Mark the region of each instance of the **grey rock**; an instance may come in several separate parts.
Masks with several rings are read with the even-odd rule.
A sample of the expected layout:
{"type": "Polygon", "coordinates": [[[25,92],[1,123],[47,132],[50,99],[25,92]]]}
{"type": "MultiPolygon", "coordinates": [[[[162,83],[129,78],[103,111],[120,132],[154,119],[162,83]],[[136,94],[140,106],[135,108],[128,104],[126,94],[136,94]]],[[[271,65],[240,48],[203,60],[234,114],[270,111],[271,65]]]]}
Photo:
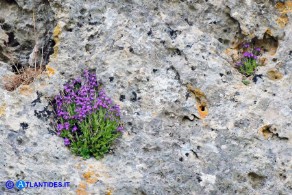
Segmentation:
{"type": "Polygon", "coordinates": [[[291,69],[292,61],[292,34],[291,11],[283,15],[274,7],[277,2],[256,0],[242,1],[203,0],[191,1],[146,1],[142,0],[124,1],[103,1],[89,0],[85,1],[53,0],[46,1],[0,0],[0,94],[0,142],[0,175],[2,179],[0,193],[37,194],[81,194],[85,192],[91,194],[292,194],[292,183],[291,172],[292,138],[291,127],[292,107],[291,69]],[[98,77],[103,83],[107,93],[121,108],[126,131],[123,135],[113,146],[112,151],[101,160],[91,159],[85,160],[75,156],[63,144],[63,140],[54,134],[53,117],[52,109],[48,104],[48,98],[53,97],[62,89],[63,84],[71,78],[79,76],[84,68],[95,69],[98,77]],[[242,82],[242,76],[234,67],[234,63],[226,50],[235,49],[238,43],[249,39],[266,42],[270,49],[275,46],[275,52],[267,51],[264,55],[267,61],[266,65],[258,67],[257,73],[262,75],[261,79],[246,86],[242,82]],[[22,85],[13,91],[6,91],[3,86],[4,76],[15,74],[14,66],[24,67],[34,67],[35,63],[50,70],[44,72],[28,86],[22,85]],[[70,188],[54,189],[38,188],[30,188],[19,191],[6,189],[4,185],[7,180],[17,181],[19,179],[30,181],[70,181],[70,188]],[[208,115],[203,119],[194,93],[187,89],[189,85],[200,91],[202,101],[206,102],[208,115]],[[266,73],[271,69],[277,69],[284,77],[279,80],[270,80],[266,73]],[[279,25],[278,18],[287,16],[288,20],[284,26],[279,25]]]}

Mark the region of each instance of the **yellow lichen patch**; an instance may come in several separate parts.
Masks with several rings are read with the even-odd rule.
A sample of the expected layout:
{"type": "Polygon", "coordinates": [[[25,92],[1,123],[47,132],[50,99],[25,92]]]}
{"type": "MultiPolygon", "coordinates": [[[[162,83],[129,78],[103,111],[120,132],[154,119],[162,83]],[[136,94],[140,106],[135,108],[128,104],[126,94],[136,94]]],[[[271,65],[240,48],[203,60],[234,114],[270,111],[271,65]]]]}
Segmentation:
{"type": "Polygon", "coordinates": [[[273,34],[271,30],[271,29],[268,28],[265,33],[269,35],[269,36],[273,36],[273,34]]]}
{"type": "Polygon", "coordinates": [[[287,14],[282,14],[276,21],[278,25],[282,28],[284,28],[287,24],[289,22],[289,18],[288,18],[287,14]]]}
{"type": "Polygon", "coordinates": [[[283,78],[283,74],[276,70],[269,70],[267,73],[267,77],[271,80],[279,80],[283,78]]]}
{"type": "Polygon", "coordinates": [[[19,89],[20,94],[27,96],[31,95],[33,92],[32,88],[28,85],[21,85],[19,89]]]}
{"type": "Polygon", "coordinates": [[[261,129],[260,127],[259,133],[263,135],[265,139],[268,139],[272,137],[273,135],[273,133],[271,131],[271,125],[267,125],[263,126],[261,129]]]}
{"type": "Polygon", "coordinates": [[[112,190],[110,189],[108,189],[106,193],[106,195],[112,195],[112,190]]]}
{"type": "Polygon", "coordinates": [[[61,26],[59,22],[55,28],[54,27],[53,34],[53,38],[55,43],[53,57],[56,58],[58,54],[59,47],[60,41],[59,36],[61,33],[61,26]]]}
{"type": "Polygon", "coordinates": [[[77,191],[76,189],[76,194],[79,195],[87,195],[88,194],[86,190],[87,187],[86,183],[82,182],[78,185],[77,191]]]}
{"type": "Polygon", "coordinates": [[[292,1],[288,1],[284,3],[280,2],[278,2],[275,6],[277,10],[281,13],[285,14],[286,13],[292,13],[292,1]]]}
{"type": "Polygon", "coordinates": [[[85,172],[83,175],[83,176],[85,179],[87,183],[92,184],[96,183],[98,180],[98,176],[100,176],[92,171],[87,171],[89,172],[85,172]]]}
{"type": "Polygon", "coordinates": [[[1,105],[0,108],[0,117],[4,116],[6,111],[7,106],[6,105],[5,103],[1,105]]]}
{"type": "Polygon", "coordinates": [[[194,95],[197,102],[197,109],[201,119],[203,119],[208,115],[208,111],[206,95],[199,89],[194,87],[189,84],[187,86],[188,91],[192,93],[194,95]]]}
{"type": "Polygon", "coordinates": [[[56,70],[48,65],[46,67],[46,72],[49,77],[53,76],[55,74],[56,70]]]}

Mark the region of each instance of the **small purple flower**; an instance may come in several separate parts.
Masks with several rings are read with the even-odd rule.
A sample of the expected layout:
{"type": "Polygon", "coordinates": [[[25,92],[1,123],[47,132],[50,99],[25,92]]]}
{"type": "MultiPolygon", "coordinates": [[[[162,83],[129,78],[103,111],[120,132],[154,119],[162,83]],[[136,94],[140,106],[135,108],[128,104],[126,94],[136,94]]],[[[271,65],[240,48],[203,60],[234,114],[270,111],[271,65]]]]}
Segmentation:
{"type": "Polygon", "coordinates": [[[242,46],[245,48],[249,48],[250,46],[250,44],[248,43],[246,43],[242,46]]]}
{"type": "Polygon", "coordinates": [[[72,129],[72,132],[74,132],[78,130],[78,129],[75,125],[72,129]]]}
{"type": "Polygon", "coordinates": [[[57,130],[61,131],[64,127],[63,124],[58,124],[57,126],[57,130]]]}
{"type": "Polygon", "coordinates": [[[258,56],[254,55],[251,57],[256,60],[258,58],[256,57],[258,56]]]}
{"type": "Polygon", "coordinates": [[[261,48],[255,48],[256,51],[260,52],[261,50],[261,48]]]}
{"type": "Polygon", "coordinates": [[[64,124],[64,128],[67,130],[69,130],[70,125],[69,122],[65,122],[64,124]]]}
{"type": "Polygon", "coordinates": [[[123,126],[119,126],[117,129],[117,131],[118,131],[122,132],[124,128],[123,126]]]}
{"type": "Polygon", "coordinates": [[[65,146],[69,146],[70,144],[70,140],[68,138],[64,138],[64,144],[65,146]]]}
{"type": "Polygon", "coordinates": [[[250,58],[254,55],[252,53],[248,52],[244,52],[243,56],[249,58],[250,58]]]}

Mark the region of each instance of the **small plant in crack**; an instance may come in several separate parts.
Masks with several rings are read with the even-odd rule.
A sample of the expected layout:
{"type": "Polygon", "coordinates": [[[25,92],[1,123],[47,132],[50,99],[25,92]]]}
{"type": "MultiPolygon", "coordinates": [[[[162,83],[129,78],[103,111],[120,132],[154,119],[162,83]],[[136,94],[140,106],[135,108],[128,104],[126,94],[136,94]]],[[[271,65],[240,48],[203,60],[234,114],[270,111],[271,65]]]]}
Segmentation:
{"type": "Polygon", "coordinates": [[[101,83],[97,81],[95,73],[85,70],[81,78],[73,79],[64,85],[64,91],[55,97],[55,102],[54,106],[55,108],[57,121],[56,128],[56,133],[64,139],[64,145],[70,147],[72,152],[86,159],[93,155],[97,160],[104,156],[104,154],[108,152],[112,144],[123,132],[123,127],[120,120],[120,109],[118,105],[114,104],[112,100],[107,96],[101,86],[101,83]]]}
{"type": "Polygon", "coordinates": [[[237,62],[235,66],[239,71],[241,73],[247,77],[251,76],[255,72],[256,68],[260,65],[258,59],[261,54],[261,48],[257,48],[251,43],[243,43],[241,47],[239,52],[241,53],[241,57],[240,61],[237,62]]]}

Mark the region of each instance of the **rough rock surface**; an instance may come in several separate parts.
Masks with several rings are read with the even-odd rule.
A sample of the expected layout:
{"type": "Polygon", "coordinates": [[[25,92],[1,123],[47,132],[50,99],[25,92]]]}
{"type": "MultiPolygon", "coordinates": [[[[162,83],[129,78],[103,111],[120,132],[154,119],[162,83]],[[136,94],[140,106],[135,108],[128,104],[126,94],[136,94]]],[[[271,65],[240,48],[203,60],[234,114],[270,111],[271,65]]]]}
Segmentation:
{"type": "Polygon", "coordinates": [[[1,183],[0,194],[20,193],[25,194],[209,194],[292,194],[292,76],[292,1],[244,0],[183,0],[124,0],[116,1],[80,0],[76,1],[66,0],[0,0],[0,121],[0,171],[1,183]],[[109,95],[121,106],[126,132],[113,147],[113,152],[107,155],[101,160],[90,159],[85,161],[73,155],[62,143],[62,139],[54,134],[54,128],[50,123],[52,112],[47,100],[57,94],[67,80],[81,74],[83,68],[95,68],[97,76],[101,79],[109,95]],[[248,86],[242,84],[242,75],[235,69],[231,53],[236,51],[236,47],[241,41],[252,39],[265,46],[265,66],[259,67],[254,78],[248,86]],[[36,63],[46,66],[46,70],[29,85],[22,85],[13,91],[7,91],[3,85],[5,76],[14,74],[18,69],[32,67],[36,63]],[[70,188],[9,190],[5,189],[5,182],[10,179],[14,181],[21,179],[28,181],[71,181],[70,188]]]}

